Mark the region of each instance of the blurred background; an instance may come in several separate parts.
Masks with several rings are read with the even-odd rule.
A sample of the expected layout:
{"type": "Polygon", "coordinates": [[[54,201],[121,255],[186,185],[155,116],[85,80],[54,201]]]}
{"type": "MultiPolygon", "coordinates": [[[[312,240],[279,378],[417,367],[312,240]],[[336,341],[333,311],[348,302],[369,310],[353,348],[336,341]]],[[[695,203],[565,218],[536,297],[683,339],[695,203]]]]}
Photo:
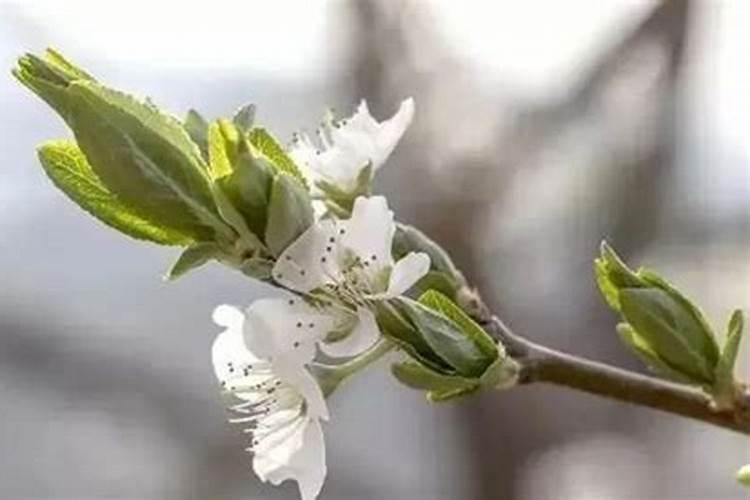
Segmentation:
{"type": "MultiPolygon", "coordinates": [[[[590,267],[601,238],[609,239],[628,261],[657,267],[706,308],[717,329],[723,332],[731,307],[750,307],[750,34],[750,4],[744,0],[475,1],[423,0],[144,2],[0,1],[0,155],[0,499],[296,499],[291,483],[277,490],[256,481],[235,430],[226,424],[209,361],[209,347],[218,330],[209,315],[217,303],[246,304],[265,291],[236,273],[213,264],[169,285],[161,279],[176,251],[131,241],[92,220],[52,187],[35,160],[34,145],[69,133],[48,108],[9,77],[16,56],[52,45],[111,85],[145,96],[179,116],[195,106],[210,118],[227,115],[249,101],[259,105],[259,120],[286,140],[299,128],[314,129],[328,105],[347,115],[364,96],[379,119],[392,114],[403,97],[416,97],[417,119],[378,180],[402,220],[418,225],[446,246],[491,304],[518,332],[547,345],[634,369],[641,369],[615,338],[615,319],[596,295],[590,267]]],[[[372,369],[335,394],[327,433],[329,474],[321,499],[688,500],[748,498],[732,479],[736,467],[750,461],[749,439],[680,419],[551,387],[533,386],[432,407],[419,394],[397,385],[384,369],[372,369]]],[[[743,357],[746,376],[750,376],[747,349],[743,357]]]]}

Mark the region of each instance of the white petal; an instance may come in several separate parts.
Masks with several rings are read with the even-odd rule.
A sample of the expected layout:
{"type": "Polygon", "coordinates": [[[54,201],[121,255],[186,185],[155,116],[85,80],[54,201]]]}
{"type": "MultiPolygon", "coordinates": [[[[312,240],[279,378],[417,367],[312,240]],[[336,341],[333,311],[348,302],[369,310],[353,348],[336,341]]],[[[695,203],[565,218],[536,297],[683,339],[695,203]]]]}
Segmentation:
{"type": "Polygon", "coordinates": [[[242,329],[242,324],[244,321],[244,316],[243,312],[234,306],[224,304],[216,307],[212,314],[212,319],[217,325],[225,327],[229,329],[242,329]]]}
{"type": "Polygon", "coordinates": [[[280,357],[287,357],[295,360],[301,365],[311,361],[315,354],[315,344],[333,328],[333,318],[317,311],[298,298],[285,299],[277,298],[261,299],[253,302],[247,311],[244,326],[244,336],[246,344],[251,351],[258,356],[274,360],[280,357]]]}
{"type": "Polygon", "coordinates": [[[297,480],[302,500],[314,500],[320,492],[326,476],[325,446],[321,426],[318,420],[312,419],[299,426],[291,436],[271,453],[256,455],[253,462],[254,469],[258,475],[262,479],[276,485],[288,479],[297,480]]]}
{"type": "Polygon", "coordinates": [[[315,500],[321,491],[327,473],[325,449],[325,445],[320,422],[316,420],[312,422],[307,426],[303,439],[303,445],[299,452],[293,457],[293,465],[295,469],[299,471],[297,478],[298,486],[302,500],[315,500]]]}
{"type": "Polygon", "coordinates": [[[278,283],[290,289],[300,292],[305,293],[340,278],[340,271],[336,266],[337,260],[329,255],[335,247],[332,242],[336,242],[338,237],[336,225],[331,219],[316,222],[282,252],[273,268],[272,276],[278,283]]]}
{"type": "Polygon", "coordinates": [[[243,329],[244,315],[239,309],[226,305],[221,305],[216,308],[213,314],[214,321],[221,326],[226,326],[226,330],[218,335],[212,346],[212,361],[216,377],[221,381],[225,380],[233,375],[234,368],[230,369],[230,363],[234,366],[239,366],[245,363],[251,363],[258,360],[246,347],[242,333],[243,329]]]}
{"type": "Polygon", "coordinates": [[[371,116],[366,101],[361,101],[356,113],[340,127],[332,129],[332,135],[335,146],[349,154],[353,158],[358,157],[355,164],[351,168],[362,168],[367,162],[371,162],[375,170],[381,167],[388,158],[413,119],[414,111],[414,100],[410,98],[403,101],[397,113],[384,122],[379,123],[371,116]]]}
{"type": "Polygon", "coordinates": [[[429,272],[430,266],[430,258],[426,253],[418,252],[420,253],[411,252],[395,263],[393,267],[390,276],[388,288],[385,294],[386,297],[394,297],[403,294],[415,284],[420,279],[429,272]]]}
{"type": "Polygon", "coordinates": [[[386,198],[382,196],[366,197],[359,196],[355,201],[350,219],[339,223],[345,232],[341,237],[341,244],[351,250],[365,262],[374,274],[380,269],[391,265],[393,261],[391,251],[393,238],[396,229],[393,212],[389,209],[386,198]]]}
{"type": "Polygon", "coordinates": [[[369,309],[360,307],[357,311],[357,321],[354,327],[348,336],[338,341],[330,343],[321,342],[320,346],[321,350],[330,357],[349,357],[358,355],[367,350],[375,344],[380,336],[380,331],[375,319],[374,315],[369,309]]]}
{"type": "Polygon", "coordinates": [[[410,98],[402,101],[397,113],[387,120],[379,124],[371,115],[366,102],[362,101],[353,115],[349,118],[337,123],[329,123],[324,131],[321,131],[322,146],[317,148],[305,134],[297,138],[288,152],[295,161],[313,186],[320,179],[337,185],[345,190],[354,189],[358,174],[369,162],[375,171],[384,164],[412,121],[414,113],[414,101],[410,98]],[[326,137],[326,133],[330,134],[330,142],[326,137]]]}
{"type": "Polygon", "coordinates": [[[305,367],[287,359],[281,359],[273,361],[273,371],[276,376],[299,393],[305,401],[307,409],[307,414],[314,417],[328,420],[329,414],[325,398],[317,381],[305,367]]]}

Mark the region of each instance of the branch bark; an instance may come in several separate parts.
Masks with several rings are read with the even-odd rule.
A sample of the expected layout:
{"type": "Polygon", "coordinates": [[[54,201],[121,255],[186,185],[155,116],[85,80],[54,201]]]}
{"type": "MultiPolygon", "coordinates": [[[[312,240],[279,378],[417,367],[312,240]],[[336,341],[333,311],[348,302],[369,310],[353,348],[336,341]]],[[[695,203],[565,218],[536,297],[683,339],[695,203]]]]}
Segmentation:
{"type": "Polygon", "coordinates": [[[562,386],[607,398],[654,409],[710,424],[750,436],[750,402],[747,395],[731,409],[723,410],[716,409],[710,397],[698,388],[674,383],[596,362],[561,352],[536,344],[517,335],[497,317],[493,317],[483,324],[489,332],[503,343],[511,356],[522,364],[519,384],[546,383],[562,386]]]}

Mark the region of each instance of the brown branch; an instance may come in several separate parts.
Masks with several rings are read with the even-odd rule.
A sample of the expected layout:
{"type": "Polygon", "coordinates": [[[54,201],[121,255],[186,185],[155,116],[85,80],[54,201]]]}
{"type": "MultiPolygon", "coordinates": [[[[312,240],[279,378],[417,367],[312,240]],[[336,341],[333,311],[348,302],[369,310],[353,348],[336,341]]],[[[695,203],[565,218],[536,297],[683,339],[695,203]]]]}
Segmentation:
{"type": "Polygon", "coordinates": [[[750,405],[746,400],[727,410],[717,410],[709,396],[699,389],[632,372],[564,353],[536,344],[518,336],[497,318],[493,317],[485,323],[486,329],[503,343],[512,357],[521,363],[522,369],[520,379],[521,385],[541,382],[562,386],[611,399],[650,408],[696,420],[745,434],[750,435],[750,405]]]}

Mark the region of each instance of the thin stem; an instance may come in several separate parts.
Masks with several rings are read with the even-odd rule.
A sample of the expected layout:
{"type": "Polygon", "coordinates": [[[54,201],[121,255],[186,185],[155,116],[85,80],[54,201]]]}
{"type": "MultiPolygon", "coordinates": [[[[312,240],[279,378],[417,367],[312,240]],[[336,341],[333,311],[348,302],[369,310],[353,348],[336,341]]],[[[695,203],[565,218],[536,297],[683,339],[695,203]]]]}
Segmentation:
{"type": "Polygon", "coordinates": [[[335,366],[336,370],[342,374],[342,380],[347,377],[363,369],[367,366],[381,358],[381,357],[394,348],[394,343],[383,337],[376,342],[371,348],[362,354],[344,363],[335,366]]]}
{"type": "Polygon", "coordinates": [[[497,318],[493,317],[485,325],[488,331],[503,342],[509,354],[522,365],[519,384],[528,384],[540,382],[562,386],[616,400],[650,408],[704,422],[745,434],[750,435],[750,402],[746,394],[732,409],[718,410],[710,397],[698,388],[669,382],[564,353],[536,344],[518,336],[497,318]]]}
{"type": "Polygon", "coordinates": [[[395,344],[383,337],[369,349],[360,355],[344,363],[335,365],[331,365],[320,363],[312,363],[311,367],[317,378],[323,392],[327,396],[331,394],[338,386],[352,375],[362,370],[379,359],[394,348],[395,344]]]}

